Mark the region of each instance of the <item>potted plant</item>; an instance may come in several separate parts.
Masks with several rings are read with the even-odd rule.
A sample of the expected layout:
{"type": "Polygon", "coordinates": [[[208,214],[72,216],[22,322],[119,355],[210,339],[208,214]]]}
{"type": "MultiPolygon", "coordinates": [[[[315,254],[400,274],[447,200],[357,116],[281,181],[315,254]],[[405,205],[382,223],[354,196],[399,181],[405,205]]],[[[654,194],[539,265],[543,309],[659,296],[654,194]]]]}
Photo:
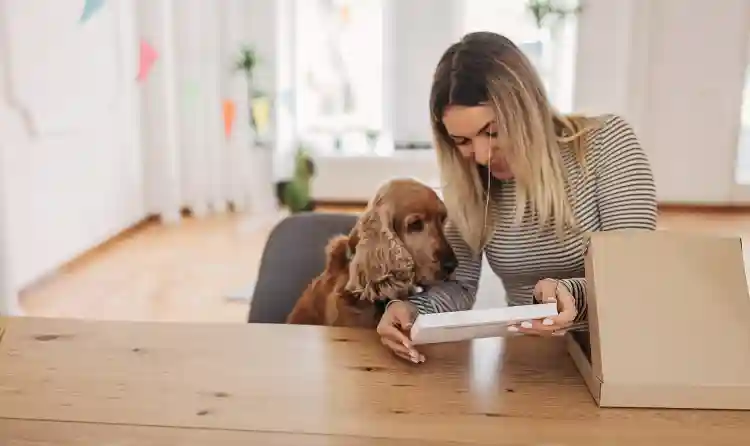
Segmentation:
{"type": "Polygon", "coordinates": [[[563,18],[578,14],[582,9],[580,5],[573,7],[560,7],[558,1],[552,0],[528,0],[526,5],[527,9],[533,16],[536,24],[538,28],[544,28],[548,23],[547,21],[550,17],[563,18]]]}
{"type": "Polygon", "coordinates": [[[258,97],[262,97],[262,94],[255,89],[254,82],[254,78],[255,70],[259,62],[259,57],[256,51],[252,46],[244,45],[240,50],[239,55],[235,63],[235,70],[242,73],[245,77],[247,82],[247,87],[249,115],[250,125],[253,130],[257,132],[257,128],[253,112],[253,100],[258,97]]]}
{"type": "Polygon", "coordinates": [[[310,191],[312,179],[315,174],[315,164],[311,156],[304,146],[300,146],[295,155],[295,164],[293,176],[290,180],[278,182],[276,186],[277,190],[277,198],[281,205],[287,208],[290,213],[294,213],[314,211],[314,203],[310,194],[310,191]]]}
{"type": "Polygon", "coordinates": [[[375,129],[369,129],[365,131],[365,136],[367,140],[370,147],[370,149],[374,151],[377,145],[378,140],[380,136],[380,131],[379,131],[375,129]]]}

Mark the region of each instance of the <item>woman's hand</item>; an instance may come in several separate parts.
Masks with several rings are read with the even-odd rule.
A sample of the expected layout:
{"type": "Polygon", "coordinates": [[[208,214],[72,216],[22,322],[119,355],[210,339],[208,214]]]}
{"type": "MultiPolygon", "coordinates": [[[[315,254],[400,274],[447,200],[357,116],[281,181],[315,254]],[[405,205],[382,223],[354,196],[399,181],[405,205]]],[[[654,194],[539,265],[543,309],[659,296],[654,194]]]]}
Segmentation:
{"type": "Polygon", "coordinates": [[[377,327],[377,331],[381,338],[381,342],[395,354],[399,357],[415,363],[420,363],[425,361],[425,357],[414,348],[408,334],[417,315],[417,311],[415,307],[407,301],[393,301],[388,304],[384,313],[377,327]]]}
{"type": "Polygon", "coordinates": [[[572,325],[577,315],[577,310],[573,296],[567,288],[554,279],[545,279],[538,281],[534,289],[534,300],[541,303],[548,303],[557,302],[558,311],[559,315],[539,320],[526,321],[518,325],[515,324],[508,327],[511,332],[544,336],[558,336],[564,334],[566,329],[572,325]]]}

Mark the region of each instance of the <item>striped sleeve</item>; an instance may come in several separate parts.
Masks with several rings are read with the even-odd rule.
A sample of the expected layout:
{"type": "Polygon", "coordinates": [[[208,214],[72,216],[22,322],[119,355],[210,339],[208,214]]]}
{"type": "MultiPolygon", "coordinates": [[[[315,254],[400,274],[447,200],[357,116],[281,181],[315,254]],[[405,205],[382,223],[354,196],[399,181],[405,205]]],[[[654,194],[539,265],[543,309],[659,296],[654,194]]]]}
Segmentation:
{"type": "Polygon", "coordinates": [[[470,249],[463,239],[458,230],[451,222],[446,223],[445,236],[455,252],[458,262],[458,266],[455,273],[455,280],[446,281],[427,289],[424,293],[412,296],[409,300],[417,307],[419,314],[468,310],[472,308],[476,300],[476,293],[481,272],[481,256],[474,258],[470,249]]]}
{"type": "Polygon", "coordinates": [[[639,229],[656,230],[657,207],[655,181],[648,158],[632,128],[622,117],[614,116],[608,120],[600,131],[596,142],[599,153],[597,163],[597,193],[600,218],[603,231],[622,229],[639,229]]]}
{"type": "MultiPolygon", "coordinates": [[[[593,142],[596,153],[593,159],[596,178],[596,195],[602,231],[625,229],[638,229],[655,230],[657,223],[657,203],[655,182],[648,158],[632,128],[624,119],[618,116],[613,116],[606,121],[593,142]]],[[[560,284],[566,287],[574,297],[578,311],[576,322],[584,321],[587,316],[586,289],[586,278],[560,279],[560,284]]]]}

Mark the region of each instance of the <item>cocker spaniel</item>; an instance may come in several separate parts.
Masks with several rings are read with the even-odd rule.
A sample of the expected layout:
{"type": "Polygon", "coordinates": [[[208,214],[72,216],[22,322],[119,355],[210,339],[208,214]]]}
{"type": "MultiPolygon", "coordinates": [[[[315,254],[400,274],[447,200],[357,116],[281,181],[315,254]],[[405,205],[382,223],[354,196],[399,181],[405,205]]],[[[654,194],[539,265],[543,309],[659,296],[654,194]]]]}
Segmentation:
{"type": "Polygon", "coordinates": [[[298,324],[375,328],[382,314],[382,302],[388,299],[405,299],[422,288],[449,278],[457,267],[457,258],[443,232],[446,219],[445,205],[433,190],[420,182],[409,179],[395,179],[381,186],[348,236],[342,235],[331,238],[326,249],[327,260],[324,271],[307,287],[287,319],[287,323],[298,324]]]}

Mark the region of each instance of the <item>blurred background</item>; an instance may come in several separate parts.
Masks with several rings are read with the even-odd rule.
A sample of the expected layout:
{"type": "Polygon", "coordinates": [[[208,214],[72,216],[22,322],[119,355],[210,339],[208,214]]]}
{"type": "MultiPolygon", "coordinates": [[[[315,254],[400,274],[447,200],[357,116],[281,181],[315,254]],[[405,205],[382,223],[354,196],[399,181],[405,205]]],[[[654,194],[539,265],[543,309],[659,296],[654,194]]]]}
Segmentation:
{"type": "MultiPolygon", "coordinates": [[[[467,32],[485,30],[505,34],[524,50],[540,72],[553,104],[563,112],[619,113],[633,124],[652,161],[662,213],[659,225],[744,235],[750,225],[750,84],[747,80],[750,45],[750,2],[741,0],[205,0],[0,0],[0,288],[0,313],[134,320],[244,321],[268,233],[283,216],[300,211],[357,213],[383,181],[395,176],[411,176],[438,187],[438,173],[430,138],[428,97],[432,73],[443,50],[467,32]]],[[[482,305],[502,305],[502,286],[490,276],[480,289],[482,305]]]]}

